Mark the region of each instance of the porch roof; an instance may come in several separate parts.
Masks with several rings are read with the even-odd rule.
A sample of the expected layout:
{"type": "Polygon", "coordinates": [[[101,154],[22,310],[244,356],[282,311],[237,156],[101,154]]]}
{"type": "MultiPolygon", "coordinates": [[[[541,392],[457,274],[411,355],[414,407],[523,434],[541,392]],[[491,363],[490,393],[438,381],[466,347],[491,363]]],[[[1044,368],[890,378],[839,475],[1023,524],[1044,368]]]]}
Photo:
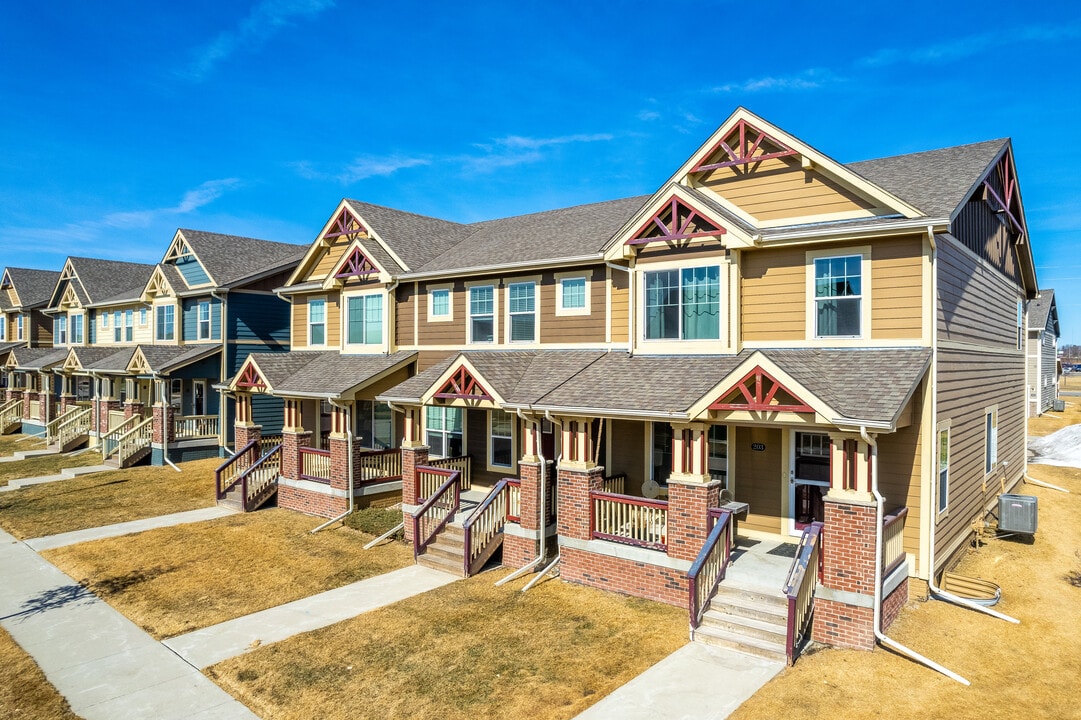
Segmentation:
{"type": "Polygon", "coordinates": [[[74,348],[76,356],[84,371],[91,371],[115,374],[125,374],[128,365],[136,349],[136,346],[127,346],[125,347],[78,347],[74,348]]]}
{"type": "Polygon", "coordinates": [[[64,362],[68,353],[68,347],[54,348],[15,348],[10,351],[9,362],[14,359],[14,369],[26,371],[41,371],[64,362]]]}
{"type": "Polygon", "coordinates": [[[158,374],[164,374],[220,352],[222,346],[214,344],[212,345],[177,346],[161,346],[139,345],[138,348],[148,365],[151,372],[158,374]]]}
{"type": "Polygon", "coordinates": [[[405,365],[416,357],[417,353],[412,351],[402,351],[387,355],[343,355],[336,352],[294,352],[281,353],[255,353],[250,356],[275,395],[310,397],[341,397],[364,386],[385,374],[405,365]]]}

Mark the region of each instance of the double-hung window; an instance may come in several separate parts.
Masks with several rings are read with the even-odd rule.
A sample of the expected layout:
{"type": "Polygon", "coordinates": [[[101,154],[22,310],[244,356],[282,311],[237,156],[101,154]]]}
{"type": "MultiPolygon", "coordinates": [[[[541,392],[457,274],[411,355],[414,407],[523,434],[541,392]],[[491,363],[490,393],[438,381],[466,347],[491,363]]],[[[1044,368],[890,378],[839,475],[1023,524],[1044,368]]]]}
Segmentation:
{"type": "Polygon", "coordinates": [[[645,338],[649,340],[666,339],[697,340],[715,340],[720,338],[720,266],[715,265],[699,267],[645,272],[645,338]]]}
{"type": "Polygon", "coordinates": [[[536,342],[536,284],[532,282],[521,282],[508,285],[508,307],[511,342],[536,342]]]}
{"type": "Polygon", "coordinates": [[[815,337],[820,338],[847,337],[860,337],[862,333],[861,327],[863,291],[862,272],[863,255],[814,258],[814,289],[815,337]]]}
{"type": "Polygon", "coordinates": [[[393,418],[391,408],[384,403],[375,402],[370,400],[361,400],[357,402],[356,421],[356,435],[359,443],[362,447],[375,450],[388,449],[393,447],[393,418]]]}
{"type": "Polygon", "coordinates": [[[559,302],[558,306],[560,311],[569,314],[577,314],[588,311],[587,300],[587,285],[585,277],[573,277],[569,278],[562,278],[559,283],[559,302]]]}
{"type": "Polygon", "coordinates": [[[6,341],[6,332],[8,320],[7,316],[3,314],[0,314],[0,342],[6,341]]]}
{"type": "Polygon", "coordinates": [[[140,318],[139,323],[141,327],[145,327],[148,322],[148,310],[144,307],[140,309],[140,318]]]}
{"type": "Polygon", "coordinates": [[[985,475],[991,473],[998,461],[997,444],[997,409],[986,410],[985,417],[985,475]]]}
{"type": "Polygon", "coordinates": [[[124,312],[124,340],[127,342],[133,342],[134,315],[134,311],[129,309],[124,312]]]}
{"type": "Polygon", "coordinates": [[[72,315],[69,317],[70,337],[71,344],[80,345],[84,342],[84,315],[72,315]]]}
{"type": "Polygon", "coordinates": [[[175,319],[175,310],[173,305],[161,305],[156,308],[156,340],[170,341],[175,339],[175,327],[174,323],[175,319]]]}
{"type": "Polygon", "coordinates": [[[509,468],[513,466],[513,416],[503,411],[495,410],[490,412],[490,466],[509,468]]]}
{"type": "Polygon", "coordinates": [[[54,338],[54,344],[59,345],[66,345],[68,341],[67,332],[67,316],[59,316],[54,318],[54,326],[53,330],[54,338]]]}
{"type": "Polygon", "coordinates": [[[448,320],[452,318],[451,301],[451,290],[448,288],[438,288],[430,290],[429,295],[429,319],[434,320],[448,320]]]}
{"type": "Polygon", "coordinates": [[[938,478],[938,513],[946,512],[948,506],[949,452],[949,428],[939,430],[938,478]]]}
{"type": "Polygon", "coordinates": [[[426,410],[426,442],[430,449],[431,455],[438,457],[456,457],[463,455],[463,412],[461,408],[453,407],[440,407],[428,406],[426,410]]]}
{"type": "Polygon", "coordinates": [[[383,299],[381,295],[374,294],[348,297],[346,302],[347,312],[347,344],[376,345],[381,345],[383,341],[383,299]]]}
{"type": "Polygon", "coordinates": [[[197,308],[197,339],[204,340],[211,338],[211,306],[209,301],[199,301],[197,308]]]}
{"type": "Polygon", "coordinates": [[[21,341],[25,339],[25,316],[21,314],[16,316],[16,340],[21,341]]]}
{"type": "Polygon", "coordinates": [[[486,343],[494,341],[494,286],[483,286],[471,287],[469,291],[469,343],[486,343]]]}
{"type": "Polygon", "coordinates": [[[122,311],[114,311],[113,314],[114,342],[118,343],[122,341],[123,338],[122,311]]]}
{"type": "Polygon", "coordinates": [[[308,303],[308,344],[312,346],[321,346],[326,344],[326,304],[325,299],[311,299],[308,303]]]}

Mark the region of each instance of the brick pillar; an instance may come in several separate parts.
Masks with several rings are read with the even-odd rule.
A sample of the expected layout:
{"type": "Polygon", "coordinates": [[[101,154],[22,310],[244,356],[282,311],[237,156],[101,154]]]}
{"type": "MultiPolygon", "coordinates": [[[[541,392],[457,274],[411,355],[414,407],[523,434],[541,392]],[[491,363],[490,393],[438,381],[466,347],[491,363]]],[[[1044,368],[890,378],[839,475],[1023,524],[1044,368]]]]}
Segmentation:
{"type": "Polygon", "coordinates": [[[121,406],[118,400],[110,399],[103,399],[98,402],[98,430],[99,434],[103,434],[109,431],[109,412],[119,410],[121,406]]]}
{"type": "Polygon", "coordinates": [[[708,535],[708,508],[718,507],[721,485],[720,481],[699,482],[695,481],[684,482],[669,478],[667,537],[668,549],[667,553],[669,557],[693,561],[701,550],[708,535]]]}
{"type": "Polygon", "coordinates": [[[417,502],[417,482],[415,468],[428,464],[430,447],[421,445],[410,447],[402,446],[402,497],[405,540],[412,542],[412,531],[411,514],[404,506],[415,506],[417,502]]]}
{"type": "Polygon", "coordinates": [[[348,491],[350,461],[348,443],[346,436],[335,434],[331,434],[328,439],[328,448],[330,452],[330,487],[346,492],[348,491]]]}
{"type": "Polygon", "coordinates": [[[35,418],[31,418],[31,408],[30,403],[38,398],[38,391],[26,390],[23,397],[24,401],[23,410],[23,418],[27,420],[33,419],[35,418]]]}
{"type": "Polygon", "coordinates": [[[560,466],[557,471],[558,495],[560,504],[557,525],[559,536],[585,540],[591,540],[591,504],[589,496],[590,491],[603,489],[604,469],[601,465],[587,468],[560,466]]]}
{"type": "Polygon", "coordinates": [[[812,636],[817,641],[838,647],[871,650],[874,645],[873,619],[876,509],[873,502],[827,495],[824,499],[824,525],[822,537],[823,567],[822,583],[816,594],[812,636]]]}
{"type": "Polygon", "coordinates": [[[126,420],[134,416],[141,416],[143,412],[143,403],[138,401],[130,401],[125,403],[124,408],[124,416],[126,420]]]}
{"type": "Polygon", "coordinates": [[[175,432],[174,419],[175,409],[170,405],[155,405],[152,409],[152,416],[153,420],[152,429],[152,442],[159,445],[164,445],[174,442],[175,438],[175,432]]]}
{"type": "Polygon", "coordinates": [[[76,400],[73,395],[64,393],[59,397],[59,414],[64,414],[76,406],[76,400]]]}
{"type": "Polygon", "coordinates": [[[254,440],[258,442],[261,440],[261,434],[262,426],[244,422],[238,422],[234,424],[235,440],[235,449],[238,451],[243,448],[250,442],[254,440]]]}
{"type": "Polygon", "coordinates": [[[280,473],[283,477],[294,480],[300,479],[302,468],[302,463],[299,447],[310,447],[312,433],[308,431],[283,431],[282,457],[280,473]]]}
{"type": "Polygon", "coordinates": [[[534,537],[522,537],[512,534],[504,533],[502,562],[505,567],[516,568],[523,567],[537,556],[537,536],[539,520],[540,474],[540,461],[531,461],[519,460],[518,470],[521,492],[520,497],[519,524],[522,529],[534,533],[534,537]]]}

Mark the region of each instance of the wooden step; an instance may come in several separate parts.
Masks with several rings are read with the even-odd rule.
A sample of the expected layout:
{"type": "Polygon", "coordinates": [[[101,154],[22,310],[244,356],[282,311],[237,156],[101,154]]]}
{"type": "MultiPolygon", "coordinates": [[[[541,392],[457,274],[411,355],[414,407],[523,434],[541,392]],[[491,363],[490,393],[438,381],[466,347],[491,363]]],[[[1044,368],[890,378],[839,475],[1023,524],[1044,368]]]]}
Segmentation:
{"type": "Polygon", "coordinates": [[[774,622],[722,612],[711,608],[703,615],[700,627],[706,627],[781,644],[785,643],[787,636],[787,624],[783,622],[774,622]]]}
{"type": "Polygon", "coordinates": [[[695,641],[710,645],[726,648],[747,654],[783,663],[787,662],[787,655],[784,642],[778,643],[717,628],[703,625],[696,629],[694,635],[695,641]]]}
{"type": "Polygon", "coordinates": [[[459,577],[464,577],[464,572],[462,559],[453,560],[428,553],[425,553],[417,558],[418,564],[427,567],[449,573],[459,577]]]}

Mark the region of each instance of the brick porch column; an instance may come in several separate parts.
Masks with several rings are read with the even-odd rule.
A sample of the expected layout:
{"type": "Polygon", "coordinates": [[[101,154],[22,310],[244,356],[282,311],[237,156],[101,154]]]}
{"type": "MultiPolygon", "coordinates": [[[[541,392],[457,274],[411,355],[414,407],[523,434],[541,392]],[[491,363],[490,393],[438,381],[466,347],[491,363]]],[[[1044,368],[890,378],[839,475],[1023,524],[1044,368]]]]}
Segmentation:
{"type": "Polygon", "coordinates": [[[26,390],[23,397],[24,401],[23,410],[23,418],[26,420],[37,419],[31,417],[31,402],[37,399],[39,394],[37,391],[31,390],[26,390]]]}
{"type": "Polygon", "coordinates": [[[430,447],[419,444],[408,446],[404,442],[402,448],[402,495],[404,530],[406,540],[412,542],[412,533],[411,514],[407,508],[417,505],[417,487],[416,468],[428,464],[430,447]]]}
{"type": "Polygon", "coordinates": [[[876,508],[872,501],[853,498],[841,498],[828,495],[824,498],[823,559],[823,580],[816,593],[812,635],[814,640],[838,647],[871,650],[874,645],[873,618],[876,508]]]}
{"type": "Polygon", "coordinates": [[[99,434],[103,434],[109,431],[109,412],[121,409],[120,401],[110,398],[104,398],[98,401],[98,430],[99,434]]]}
{"type": "Polygon", "coordinates": [[[175,409],[170,405],[159,405],[152,407],[152,443],[164,446],[173,442],[175,439],[175,430],[174,419],[175,409]]]}
{"type": "Polygon", "coordinates": [[[237,422],[234,424],[235,440],[235,449],[238,451],[244,447],[253,440],[257,442],[261,441],[261,436],[262,426],[246,422],[237,422]]]}
{"type": "Polygon", "coordinates": [[[543,528],[539,528],[540,470],[539,459],[529,461],[524,458],[518,462],[518,473],[520,484],[519,528],[531,534],[531,538],[505,532],[503,543],[503,566],[515,568],[523,567],[536,557],[538,531],[543,532],[543,528]]]}
{"type": "Polygon", "coordinates": [[[583,467],[580,463],[562,463],[557,472],[557,492],[559,499],[559,509],[557,528],[559,536],[583,540],[591,540],[591,510],[590,491],[603,490],[604,466],[583,467]]]}
{"type": "Polygon", "coordinates": [[[283,430],[282,459],[280,472],[283,477],[294,480],[299,480],[301,476],[303,467],[300,452],[300,447],[311,447],[312,431],[296,430],[283,430]]]}
{"type": "Polygon", "coordinates": [[[700,478],[688,479],[670,477],[668,481],[669,490],[668,494],[667,553],[669,557],[693,561],[701,550],[708,536],[709,508],[719,506],[720,499],[721,481],[710,479],[707,474],[704,480],[700,478]]]}

